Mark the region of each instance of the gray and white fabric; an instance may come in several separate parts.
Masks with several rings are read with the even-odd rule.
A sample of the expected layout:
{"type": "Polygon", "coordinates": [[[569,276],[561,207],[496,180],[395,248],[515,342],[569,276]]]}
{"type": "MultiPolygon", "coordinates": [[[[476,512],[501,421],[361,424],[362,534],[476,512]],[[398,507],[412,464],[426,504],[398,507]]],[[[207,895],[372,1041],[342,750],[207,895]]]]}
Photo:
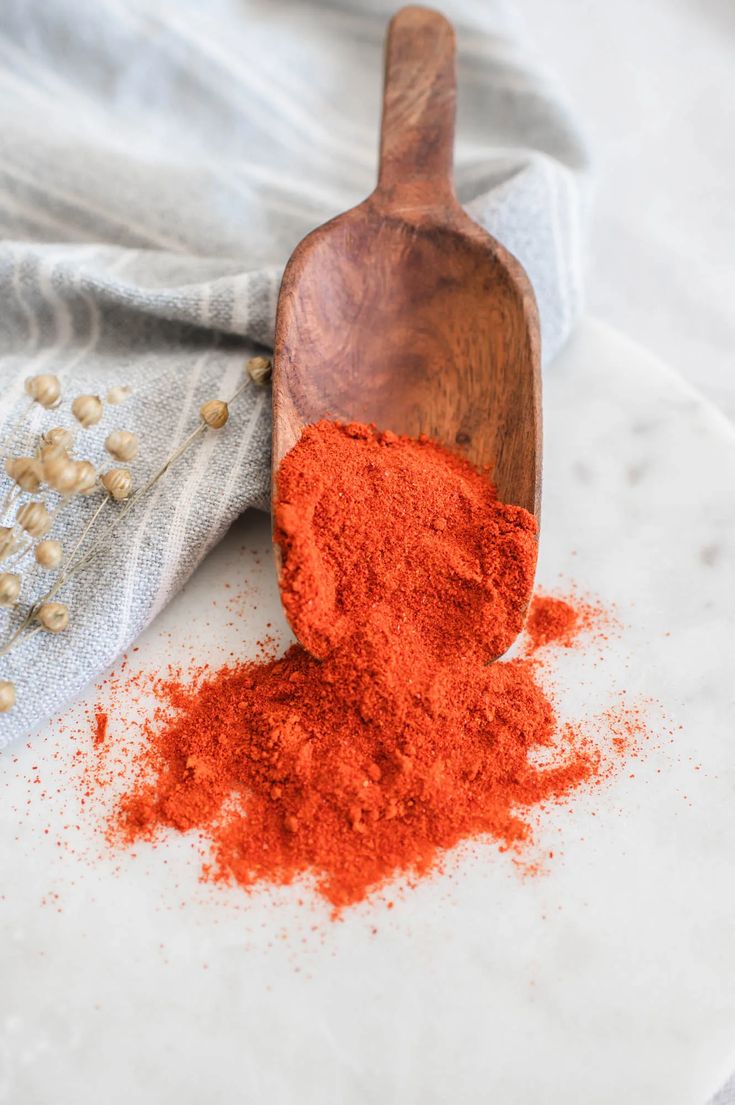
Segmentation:
{"type": "MultiPolygon", "coordinates": [[[[241,380],[244,358],[270,344],[281,269],[294,246],[307,231],[365,197],[375,181],[384,28],[396,5],[378,0],[209,0],[4,0],[0,10],[0,302],[0,420],[3,454],[29,452],[43,429],[69,420],[68,399],[80,393],[104,394],[112,385],[130,384],[135,394],[80,437],[79,455],[102,460],[102,439],[113,427],[134,430],[142,440],[133,475],[141,483],[194,426],[202,400],[231,393],[241,380]],[[66,400],[61,412],[34,410],[16,433],[10,431],[24,405],[23,380],[42,371],[60,375],[66,400]]],[[[268,508],[270,420],[268,389],[250,386],[233,407],[231,422],[219,435],[208,434],[127,518],[110,549],[59,596],[72,609],[72,627],[59,637],[39,634],[0,660],[0,676],[17,684],[18,706],[0,719],[0,747],[57,712],[127,646],[175,592],[239,513],[249,507],[268,508]]],[[[470,212],[521,259],[532,279],[540,303],[545,359],[562,344],[580,307],[579,228],[585,153],[573,121],[535,62],[520,54],[508,14],[494,1],[449,0],[442,6],[457,28],[459,48],[458,193],[470,212]]],[[[52,533],[70,545],[95,506],[82,500],[59,515],[52,533]]],[[[24,560],[24,601],[45,591],[49,581],[24,560]]],[[[2,613],[4,639],[17,614],[2,613]]]]}

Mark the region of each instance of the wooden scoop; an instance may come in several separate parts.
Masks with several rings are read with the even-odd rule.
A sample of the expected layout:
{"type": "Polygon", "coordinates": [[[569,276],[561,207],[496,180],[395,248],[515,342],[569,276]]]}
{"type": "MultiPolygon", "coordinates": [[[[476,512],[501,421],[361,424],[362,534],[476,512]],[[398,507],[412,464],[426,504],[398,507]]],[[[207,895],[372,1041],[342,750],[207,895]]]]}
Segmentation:
{"type": "Polygon", "coordinates": [[[541,464],[541,429],[538,314],[532,289],[521,264],[466,214],[453,193],[452,172],[456,91],[454,31],[447,20],[435,11],[410,5],[394,15],[387,32],[379,181],[368,199],[310,233],[296,248],[284,273],[277,310],[273,382],[273,472],[306,425],[325,417],[359,421],[413,436],[423,432],[479,465],[487,464],[501,500],[522,506],[538,517],[541,464]]]}

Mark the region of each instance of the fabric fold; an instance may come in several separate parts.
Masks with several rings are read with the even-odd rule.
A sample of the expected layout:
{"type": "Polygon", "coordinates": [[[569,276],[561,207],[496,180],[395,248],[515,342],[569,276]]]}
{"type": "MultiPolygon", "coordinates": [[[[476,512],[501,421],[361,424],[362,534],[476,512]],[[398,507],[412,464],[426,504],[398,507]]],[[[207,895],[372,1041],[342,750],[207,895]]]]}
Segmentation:
{"type": "MultiPolygon", "coordinates": [[[[130,384],[133,396],[79,439],[78,455],[102,463],[104,435],[116,427],[134,430],[142,442],[133,477],[140,485],[196,423],[200,402],[235,391],[247,356],[270,345],[281,272],[291,250],[309,230],[368,195],[375,183],[385,25],[395,7],[376,0],[312,3],[307,0],[216,0],[204,8],[192,0],[107,0],[92,7],[77,0],[7,0],[0,13],[0,123],[5,139],[0,171],[0,429],[4,456],[32,451],[42,430],[70,420],[69,403],[74,394],[104,394],[115,384],[130,384]],[[58,412],[33,411],[15,434],[11,429],[25,403],[23,380],[39,372],[58,373],[65,402],[58,412]]],[[[39,634],[0,660],[0,677],[16,683],[18,706],[0,719],[0,747],[57,712],[125,649],[182,584],[240,511],[269,504],[270,394],[252,385],[238,398],[227,429],[198,443],[127,519],[111,548],[63,590],[72,615],[69,631],[55,638],[39,634]]],[[[456,157],[457,192],[470,213],[517,255],[528,271],[539,299],[545,362],[561,347],[580,309],[582,285],[579,241],[587,158],[575,121],[535,59],[525,58],[508,9],[499,3],[446,2],[442,8],[457,28],[459,93],[456,157]]],[[[73,544],[93,507],[85,500],[60,513],[51,535],[73,544]]],[[[49,583],[25,559],[22,600],[30,603],[49,583]]],[[[1,614],[4,640],[18,613],[1,614]]]]}

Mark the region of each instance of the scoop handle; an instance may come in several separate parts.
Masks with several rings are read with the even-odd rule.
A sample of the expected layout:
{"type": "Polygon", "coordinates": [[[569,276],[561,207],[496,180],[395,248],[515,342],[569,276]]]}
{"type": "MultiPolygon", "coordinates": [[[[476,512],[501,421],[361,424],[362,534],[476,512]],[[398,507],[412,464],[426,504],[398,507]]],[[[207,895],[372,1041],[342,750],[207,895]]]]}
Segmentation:
{"type": "Polygon", "coordinates": [[[396,199],[423,202],[453,198],[452,172],[456,105],[455,38],[451,24],[439,12],[419,6],[408,6],[396,12],[388,27],[385,51],[385,73],[382,116],[378,192],[393,194],[396,199]]]}

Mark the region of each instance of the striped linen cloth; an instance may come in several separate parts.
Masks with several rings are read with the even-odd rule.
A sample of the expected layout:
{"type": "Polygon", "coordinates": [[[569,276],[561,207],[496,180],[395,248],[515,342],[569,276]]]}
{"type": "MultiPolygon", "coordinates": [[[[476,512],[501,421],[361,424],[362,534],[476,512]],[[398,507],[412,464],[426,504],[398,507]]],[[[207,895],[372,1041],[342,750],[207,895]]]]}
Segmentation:
{"type": "MultiPolygon", "coordinates": [[[[384,30],[395,5],[377,0],[208,0],[3,0],[0,10],[0,435],[4,455],[31,452],[41,430],[69,420],[68,398],[129,383],[135,394],[84,435],[78,453],[101,462],[103,437],[114,427],[134,430],[142,442],[133,475],[140,484],[171,450],[197,423],[199,405],[208,397],[226,397],[241,382],[244,358],[270,345],[281,270],[295,244],[311,229],[369,193],[375,178],[384,30]],[[58,373],[67,400],[59,413],[35,408],[18,429],[11,429],[24,405],[24,378],[42,372],[58,373]]],[[[112,545],[90,570],[72,579],[60,596],[73,613],[70,629],[57,637],[39,633],[0,660],[0,677],[16,683],[18,706],[0,719],[0,748],[57,712],[126,648],[182,584],[240,511],[268,505],[270,420],[269,390],[250,385],[233,408],[231,423],[220,435],[207,434],[129,515],[112,545]]],[[[585,153],[573,120],[535,61],[520,53],[508,13],[494,0],[447,0],[443,9],[456,25],[459,49],[458,193],[470,212],[522,260],[539,297],[546,358],[552,357],[568,333],[580,306],[579,227],[585,153]]],[[[52,535],[71,545],[95,504],[81,499],[58,517],[52,535]]],[[[23,602],[42,594],[50,581],[25,558],[23,602]]],[[[18,613],[1,613],[5,639],[18,613]]]]}

